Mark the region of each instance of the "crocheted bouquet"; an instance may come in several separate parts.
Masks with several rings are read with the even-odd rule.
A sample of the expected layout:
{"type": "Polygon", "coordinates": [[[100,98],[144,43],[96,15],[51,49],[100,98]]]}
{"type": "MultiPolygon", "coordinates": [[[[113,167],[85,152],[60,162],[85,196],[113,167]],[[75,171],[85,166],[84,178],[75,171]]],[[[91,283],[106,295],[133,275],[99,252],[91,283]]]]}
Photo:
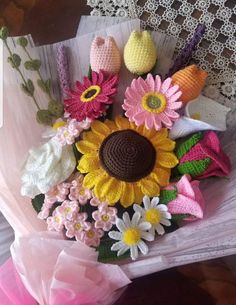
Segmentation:
{"type": "MultiPolygon", "coordinates": [[[[154,75],[152,71],[158,61],[158,48],[147,31],[132,33],[125,46],[123,53],[119,50],[113,37],[95,37],[90,48],[90,66],[88,76],[84,76],[83,81],[77,81],[72,87],[68,82],[68,65],[66,49],[62,47],[58,51],[58,68],[63,98],[63,103],[51,100],[47,109],[38,109],[37,122],[52,125],[47,130],[48,141],[41,146],[31,149],[22,174],[22,195],[32,197],[32,205],[38,213],[38,217],[47,222],[48,230],[62,233],[66,239],[77,240],[97,249],[100,261],[109,261],[129,255],[134,260],[138,257],[139,251],[144,255],[148,253],[148,244],[159,236],[176,229],[187,222],[203,218],[204,212],[204,200],[199,186],[200,180],[213,176],[224,177],[230,173],[230,161],[226,154],[222,151],[218,137],[214,130],[225,130],[225,126],[219,128],[217,121],[212,120],[212,112],[222,106],[213,101],[214,107],[210,108],[210,114],[200,107],[202,99],[201,92],[208,74],[194,65],[186,66],[186,59],[180,54],[169,73],[169,77],[154,75]],[[133,75],[133,80],[121,95],[117,97],[117,87],[119,83],[119,71],[124,64],[133,75]],[[112,117],[112,105],[118,99],[123,100],[120,116],[112,117]]],[[[24,92],[34,98],[34,91],[30,80],[22,85],[24,92]]],[[[20,63],[16,54],[9,53],[9,61],[15,69],[19,69],[20,63]]],[[[32,71],[39,71],[40,61],[32,59],[28,63],[28,68],[32,71]]],[[[47,94],[51,95],[49,82],[41,79],[38,83],[47,94]]],[[[21,38],[18,43],[26,50],[27,40],[21,38]]],[[[6,44],[6,33],[2,30],[1,37],[6,44]]],[[[195,44],[199,43],[195,37],[195,44]]]]}

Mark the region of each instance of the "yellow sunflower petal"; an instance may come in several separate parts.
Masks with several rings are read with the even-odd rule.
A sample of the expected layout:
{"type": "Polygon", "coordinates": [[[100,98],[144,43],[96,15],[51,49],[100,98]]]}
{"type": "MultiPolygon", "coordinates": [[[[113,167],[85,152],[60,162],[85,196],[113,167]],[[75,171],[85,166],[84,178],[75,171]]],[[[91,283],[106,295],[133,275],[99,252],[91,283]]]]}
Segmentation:
{"type": "Polygon", "coordinates": [[[124,185],[120,200],[121,205],[126,208],[133,204],[135,201],[134,185],[131,183],[124,183],[124,185]]]}
{"type": "Polygon", "coordinates": [[[98,169],[93,171],[92,171],[87,174],[84,178],[83,183],[83,187],[90,189],[94,187],[99,181],[103,176],[107,175],[105,171],[102,169],[98,169]]]}
{"type": "Polygon", "coordinates": [[[87,173],[95,170],[100,168],[100,164],[98,156],[96,153],[92,153],[94,154],[89,154],[83,155],[79,161],[77,168],[81,173],[87,173]]]}
{"type": "Polygon", "coordinates": [[[159,150],[157,154],[157,163],[164,167],[165,168],[171,168],[175,167],[178,163],[179,162],[177,158],[174,154],[175,153],[168,152],[164,152],[159,150]]]}
{"type": "Polygon", "coordinates": [[[109,181],[111,178],[110,176],[106,175],[102,175],[98,180],[93,190],[96,197],[98,197],[101,201],[105,201],[104,193],[107,188],[106,186],[109,181]]]}
{"type": "Polygon", "coordinates": [[[162,150],[165,151],[173,151],[175,147],[175,141],[172,140],[168,138],[164,138],[166,139],[158,140],[157,142],[153,141],[153,143],[157,148],[162,150]]]}
{"type": "Polygon", "coordinates": [[[76,142],[76,146],[77,150],[83,154],[89,154],[94,152],[98,150],[99,148],[100,147],[96,145],[96,144],[83,140],[76,142]]]}
{"type": "Polygon", "coordinates": [[[108,184],[107,185],[107,190],[105,196],[106,201],[110,204],[108,205],[113,205],[119,201],[122,193],[123,191],[124,182],[118,180],[114,178],[110,178],[110,180],[108,184]]]}
{"type": "Polygon", "coordinates": [[[109,135],[111,131],[109,127],[105,124],[98,120],[94,120],[91,124],[91,128],[93,132],[99,135],[106,136],[108,136],[109,135]]]}
{"type": "Polygon", "coordinates": [[[144,195],[141,190],[141,187],[136,184],[134,184],[135,201],[135,203],[140,204],[142,202],[144,195]]]}
{"type": "Polygon", "coordinates": [[[115,120],[115,122],[117,126],[120,130],[129,129],[130,129],[130,124],[128,120],[128,119],[125,118],[121,116],[117,116],[115,120]]]}
{"type": "Polygon", "coordinates": [[[159,143],[161,141],[167,138],[168,136],[168,130],[165,128],[163,128],[161,129],[153,134],[152,134],[151,138],[151,142],[159,143]]]}
{"type": "Polygon", "coordinates": [[[157,182],[154,179],[150,178],[146,178],[148,177],[144,178],[139,182],[139,184],[144,195],[146,195],[150,197],[159,196],[160,192],[160,187],[157,182]]]}
{"type": "Polygon", "coordinates": [[[109,127],[111,131],[117,131],[118,129],[114,121],[113,121],[106,119],[104,123],[105,124],[109,127]]]}
{"type": "Polygon", "coordinates": [[[98,146],[100,146],[101,142],[104,140],[105,136],[100,134],[95,134],[94,132],[90,131],[86,132],[83,132],[82,136],[83,140],[85,140],[91,143],[93,143],[97,145],[98,146]]]}
{"type": "Polygon", "coordinates": [[[162,168],[155,168],[151,174],[150,175],[151,177],[155,179],[160,186],[167,186],[169,183],[170,176],[170,172],[171,172],[169,168],[164,169],[162,168]]]}

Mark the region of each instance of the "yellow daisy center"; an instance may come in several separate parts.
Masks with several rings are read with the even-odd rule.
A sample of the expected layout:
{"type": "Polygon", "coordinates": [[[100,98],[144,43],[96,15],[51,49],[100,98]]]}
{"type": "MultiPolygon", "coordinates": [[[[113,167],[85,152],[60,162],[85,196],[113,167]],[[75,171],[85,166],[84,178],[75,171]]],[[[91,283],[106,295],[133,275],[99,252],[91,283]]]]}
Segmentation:
{"type": "Polygon", "coordinates": [[[123,241],[126,245],[130,246],[135,245],[140,241],[141,237],[140,230],[136,228],[128,228],[123,234],[123,241]]]}
{"type": "Polygon", "coordinates": [[[69,207],[68,207],[64,209],[64,213],[67,214],[71,212],[71,208],[69,207]]]}
{"type": "Polygon", "coordinates": [[[62,121],[57,121],[59,122],[55,122],[53,125],[53,129],[57,129],[66,125],[66,122],[62,121]]]}
{"type": "Polygon", "coordinates": [[[83,102],[90,102],[94,100],[99,94],[101,91],[101,87],[96,85],[93,85],[91,86],[84,91],[81,95],[80,100],[83,102]]]}
{"type": "Polygon", "coordinates": [[[60,223],[61,221],[60,217],[56,216],[55,218],[54,216],[54,220],[56,223],[60,223]]]}
{"type": "Polygon", "coordinates": [[[80,230],[81,228],[81,224],[80,223],[76,223],[74,227],[76,231],[77,230],[80,230]]]}
{"type": "Polygon", "coordinates": [[[142,98],[142,105],[144,109],[150,112],[156,113],[160,113],[164,111],[166,107],[166,103],[167,104],[165,96],[163,94],[155,92],[147,92],[142,98]]]}
{"type": "Polygon", "coordinates": [[[106,213],[105,215],[104,215],[101,217],[104,222],[110,221],[109,220],[110,218],[109,217],[106,213]]]}
{"type": "Polygon", "coordinates": [[[159,223],[161,218],[160,212],[157,210],[153,208],[149,209],[145,212],[145,220],[153,225],[159,223]]]}

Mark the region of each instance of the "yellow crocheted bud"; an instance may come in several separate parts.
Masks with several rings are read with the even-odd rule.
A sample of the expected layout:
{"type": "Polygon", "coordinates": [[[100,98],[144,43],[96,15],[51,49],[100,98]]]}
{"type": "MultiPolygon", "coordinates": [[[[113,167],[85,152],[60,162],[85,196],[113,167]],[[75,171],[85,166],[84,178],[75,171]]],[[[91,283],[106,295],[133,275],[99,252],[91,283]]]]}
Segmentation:
{"type": "Polygon", "coordinates": [[[200,94],[205,84],[208,74],[207,72],[202,70],[195,65],[190,65],[185,68],[178,71],[171,77],[172,79],[173,84],[177,85],[179,86],[179,90],[182,91],[181,100],[181,101],[185,103],[185,104],[192,100],[196,99],[200,94]]]}
{"type": "Polygon", "coordinates": [[[140,75],[149,72],[154,66],[156,62],[157,58],[157,51],[154,43],[151,36],[147,31],[139,32],[133,31],[130,36],[128,41],[125,46],[124,51],[124,61],[127,68],[130,72],[135,73],[140,75]]]}

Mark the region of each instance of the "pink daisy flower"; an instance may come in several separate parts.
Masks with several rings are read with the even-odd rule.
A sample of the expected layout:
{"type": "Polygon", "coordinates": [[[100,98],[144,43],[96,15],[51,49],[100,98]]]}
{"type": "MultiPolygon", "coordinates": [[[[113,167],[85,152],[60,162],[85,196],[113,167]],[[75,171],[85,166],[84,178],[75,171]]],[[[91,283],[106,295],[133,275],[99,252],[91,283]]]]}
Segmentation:
{"type": "Polygon", "coordinates": [[[69,220],[73,221],[74,217],[76,216],[79,211],[79,207],[77,201],[73,201],[65,200],[62,204],[55,209],[55,213],[58,215],[62,215],[63,216],[65,220],[69,220]]]}
{"type": "Polygon", "coordinates": [[[97,247],[99,246],[101,237],[104,235],[104,231],[100,229],[95,228],[94,223],[90,223],[90,227],[84,231],[82,233],[82,240],[86,245],[90,247],[90,246],[97,247]]]}
{"type": "Polygon", "coordinates": [[[69,199],[72,200],[78,200],[81,205],[85,205],[92,196],[92,192],[88,189],[85,189],[82,184],[83,184],[84,175],[78,174],[74,177],[76,178],[71,182],[70,192],[69,195],[69,199]]]}
{"type": "Polygon", "coordinates": [[[126,89],[125,96],[124,104],[122,106],[125,111],[125,115],[129,118],[129,121],[134,122],[138,126],[144,124],[147,129],[155,128],[157,130],[161,129],[163,125],[164,126],[170,129],[175,121],[179,118],[179,114],[175,110],[179,109],[182,105],[182,102],[179,100],[182,93],[179,89],[179,85],[171,85],[172,79],[168,78],[162,83],[160,76],[157,75],[155,78],[150,74],[148,74],[146,80],[145,80],[140,77],[132,81],[131,86],[126,89]]]}
{"type": "Polygon", "coordinates": [[[43,202],[52,203],[52,204],[58,201],[61,202],[63,202],[66,198],[69,193],[70,183],[66,183],[64,182],[62,183],[61,183],[52,188],[50,191],[45,194],[45,201],[43,202]]]}
{"type": "Polygon", "coordinates": [[[76,120],[81,121],[86,118],[93,119],[98,118],[106,109],[107,104],[111,104],[112,100],[111,98],[116,92],[116,86],[118,82],[118,75],[110,76],[108,79],[104,80],[104,75],[102,71],[98,73],[92,71],[92,80],[85,76],[82,84],[78,80],[75,85],[75,89],[69,91],[70,98],[64,101],[65,111],[69,113],[71,118],[75,118],[76,120]]]}
{"type": "Polygon", "coordinates": [[[105,231],[109,231],[116,222],[117,209],[113,207],[107,207],[109,206],[105,204],[101,204],[100,206],[99,204],[98,210],[93,212],[92,215],[92,216],[95,221],[95,228],[100,228],[104,230],[105,231]]]}
{"type": "Polygon", "coordinates": [[[74,219],[73,221],[66,221],[65,224],[66,231],[66,235],[68,238],[72,238],[75,237],[76,239],[77,240],[82,241],[82,232],[84,232],[84,230],[88,230],[91,226],[91,224],[87,222],[86,221],[87,217],[88,217],[86,213],[79,213],[74,219]]]}
{"type": "Polygon", "coordinates": [[[47,230],[48,229],[50,231],[55,231],[60,232],[64,229],[64,225],[65,219],[63,215],[62,214],[58,214],[55,210],[52,215],[53,216],[48,217],[46,221],[48,226],[47,230]]]}

